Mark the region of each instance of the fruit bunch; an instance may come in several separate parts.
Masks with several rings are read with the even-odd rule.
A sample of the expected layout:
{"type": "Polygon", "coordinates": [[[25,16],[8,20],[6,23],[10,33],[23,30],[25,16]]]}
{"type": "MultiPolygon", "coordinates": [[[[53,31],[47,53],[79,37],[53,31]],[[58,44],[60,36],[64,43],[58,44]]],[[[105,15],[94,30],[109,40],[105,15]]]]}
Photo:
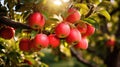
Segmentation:
{"type": "MultiPolygon", "coordinates": [[[[60,44],[61,43],[60,40],[62,40],[66,41],[69,45],[69,46],[73,46],[78,49],[78,48],[81,49],[87,49],[88,47],[88,42],[87,37],[92,35],[94,33],[95,29],[92,25],[84,22],[80,20],[81,16],[79,12],[75,9],[74,8],[70,8],[67,13],[68,14],[67,17],[64,17],[64,20],[60,22],[55,26],[54,31],[54,32],[48,35],[47,35],[44,33],[40,33],[36,34],[34,38],[30,39],[26,38],[22,38],[19,44],[20,50],[25,51],[38,51],[43,48],[45,48],[49,46],[51,46],[53,48],[57,48],[60,44]]],[[[39,30],[40,30],[44,27],[45,23],[45,19],[43,15],[41,13],[37,12],[33,13],[29,16],[28,22],[28,25],[34,29],[39,30]]]]}

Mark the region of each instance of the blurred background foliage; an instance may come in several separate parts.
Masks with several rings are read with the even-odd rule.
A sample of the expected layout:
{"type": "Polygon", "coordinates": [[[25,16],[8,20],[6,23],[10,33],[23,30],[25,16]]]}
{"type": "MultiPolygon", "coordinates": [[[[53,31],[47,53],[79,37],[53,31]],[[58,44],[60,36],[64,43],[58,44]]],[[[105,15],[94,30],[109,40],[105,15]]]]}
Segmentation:
{"type": "MultiPolygon", "coordinates": [[[[88,36],[89,44],[89,48],[86,50],[80,50],[82,49],[76,50],[80,56],[91,63],[95,64],[99,67],[112,67],[111,63],[112,65],[116,67],[119,67],[120,57],[120,11],[120,1],[118,0],[67,0],[58,0],[60,3],[55,4],[54,0],[4,0],[0,0],[0,16],[5,16],[17,22],[24,23],[22,24],[27,24],[27,19],[29,15],[33,12],[39,11],[40,12],[43,14],[46,20],[46,23],[44,29],[46,31],[45,33],[49,32],[49,33],[53,32],[53,28],[57,25],[56,24],[63,20],[62,16],[66,16],[66,11],[71,7],[78,9],[81,15],[81,20],[82,20],[87,23],[93,24],[95,28],[96,26],[96,30],[95,34],[89,37],[88,36]],[[110,39],[114,39],[116,42],[114,47],[107,47],[106,45],[106,41],[110,39]]],[[[89,67],[76,59],[76,57],[71,54],[71,50],[70,50],[67,45],[69,44],[63,44],[66,42],[63,42],[61,46],[55,49],[49,48],[42,49],[41,51],[37,52],[31,53],[20,51],[18,46],[19,42],[20,39],[24,37],[35,36],[35,35],[37,32],[36,31],[32,31],[29,35],[25,32],[29,30],[18,28],[16,30],[16,34],[14,38],[10,40],[7,40],[0,38],[0,66],[4,66],[8,67],[12,66],[13,67],[19,67],[30,66],[32,65],[27,62],[28,63],[24,63],[24,59],[25,59],[29,60],[32,64],[33,67],[35,66],[36,67],[89,67]]]]}

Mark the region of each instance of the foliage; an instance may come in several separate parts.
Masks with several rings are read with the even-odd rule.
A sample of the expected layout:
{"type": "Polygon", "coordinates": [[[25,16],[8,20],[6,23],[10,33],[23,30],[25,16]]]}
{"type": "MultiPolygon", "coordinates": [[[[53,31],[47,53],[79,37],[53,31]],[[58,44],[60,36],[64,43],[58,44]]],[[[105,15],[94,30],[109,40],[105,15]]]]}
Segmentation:
{"type": "MultiPolygon", "coordinates": [[[[119,33],[120,25],[120,9],[119,7],[120,1],[116,0],[111,1],[113,0],[107,1],[109,0],[70,0],[69,2],[65,2],[62,0],[61,0],[62,4],[63,5],[56,5],[52,2],[54,2],[54,0],[0,0],[0,16],[5,16],[10,19],[16,21],[14,22],[19,22],[23,24],[27,25],[28,22],[27,21],[30,14],[34,12],[39,12],[43,14],[45,18],[45,23],[46,23],[44,27],[41,31],[46,34],[48,34],[53,33],[55,26],[60,22],[64,20],[64,18],[62,18],[67,16],[67,10],[71,7],[76,8],[79,12],[81,15],[81,20],[86,23],[92,24],[96,29],[96,30],[95,34],[89,37],[88,36],[89,44],[89,48],[86,50],[79,49],[75,49],[81,57],[93,64],[97,65],[100,67],[105,67],[109,65],[106,62],[106,61],[111,54],[117,49],[120,51],[120,31],[119,33]],[[114,39],[116,42],[115,46],[111,47],[106,46],[106,41],[110,39],[114,39]]],[[[38,32],[39,31],[20,28],[16,28],[14,38],[8,40],[1,38],[0,39],[0,66],[7,67],[22,67],[26,66],[31,67],[29,66],[42,67],[53,67],[55,64],[56,66],[55,67],[62,67],[60,66],[68,67],[66,66],[73,67],[84,67],[88,66],[83,62],[79,63],[75,58],[77,56],[74,56],[71,52],[71,50],[67,43],[62,39],[61,38],[61,43],[59,47],[57,48],[53,48],[49,47],[41,50],[37,52],[25,52],[20,50],[19,47],[19,43],[20,39],[25,37],[30,38],[34,38],[34,37],[38,32]],[[29,62],[24,62],[25,59],[31,62],[31,64],[27,63],[29,62]],[[30,32],[30,33],[27,32],[31,31],[30,32]]],[[[0,30],[2,27],[3,26],[0,26],[0,30]]],[[[79,22],[80,21],[76,22],[79,23],[79,22]]]]}

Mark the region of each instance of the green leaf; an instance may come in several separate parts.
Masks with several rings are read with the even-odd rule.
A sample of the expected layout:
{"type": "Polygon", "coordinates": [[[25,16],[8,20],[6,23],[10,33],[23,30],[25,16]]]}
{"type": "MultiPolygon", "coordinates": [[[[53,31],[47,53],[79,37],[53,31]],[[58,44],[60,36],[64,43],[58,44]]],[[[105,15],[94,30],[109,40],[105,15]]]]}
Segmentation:
{"type": "Polygon", "coordinates": [[[101,6],[106,7],[112,6],[112,3],[109,1],[103,1],[97,6],[101,6]]]}
{"type": "Polygon", "coordinates": [[[19,28],[15,30],[15,34],[17,37],[17,35],[21,34],[22,29],[20,28],[19,28]]]}
{"type": "Polygon", "coordinates": [[[104,10],[100,10],[99,13],[100,14],[104,16],[109,22],[111,18],[111,17],[109,13],[105,10],[103,9],[104,10]]]}
{"type": "Polygon", "coordinates": [[[84,4],[78,3],[73,6],[77,7],[82,8],[86,10],[90,9],[87,7],[87,4],[84,4]]]}
{"type": "Polygon", "coordinates": [[[80,8],[80,14],[81,14],[85,15],[88,11],[89,9],[87,5],[88,4],[82,4],[78,3],[74,5],[75,7],[80,8]]]}
{"type": "Polygon", "coordinates": [[[96,5],[100,4],[100,0],[92,0],[96,5]]]}
{"type": "Polygon", "coordinates": [[[31,37],[35,37],[35,36],[38,32],[39,31],[34,31],[34,29],[31,33],[31,37]]]}
{"type": "Polygon", "coordinates": [[[51,20],[55,21],[59,21],[59,19],[55,18],[48,18],[51,20]]]}
{"type": "Polygon", "coordinates": [[[47,64],[43,63],[41,63],[40,67],[49,67],[47,64]]]}
{"type": "Polygon", "coordinates": [[[97,22],[94,18],[86,18],[83,20],[90,24],[92,24],[95,28],[99,28],[99,24],[97,22]]]}

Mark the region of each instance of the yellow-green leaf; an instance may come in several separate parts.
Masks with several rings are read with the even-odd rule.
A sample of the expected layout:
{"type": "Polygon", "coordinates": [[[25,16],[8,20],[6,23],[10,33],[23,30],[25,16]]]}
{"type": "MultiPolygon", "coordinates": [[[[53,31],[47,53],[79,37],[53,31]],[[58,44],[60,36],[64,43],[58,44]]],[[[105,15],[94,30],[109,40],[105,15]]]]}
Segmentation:
{"type": "Polygon", "coordinates": [[[82,15],[86,15],[88,12],[89,11],[82,8],[80,10],[80,14],[82,15]]]}
{"type": "Polygon", "coordinates": [[[101,3],[101,1],[99,0],[93,0],[93,2],[97,5],[101,3]]]}
{"type": "Polygon", "coordinates": [[[111,17],[109,13],[105,10],[101,10],[100,9],[99,14],[103,15],[106,19],[110,21],[111,17]]]}
{"type": "Polygon", "coordinates": [[[88,10],[89,9],[87,5],[88,4],[82,4],[78,3],[73,6],[81,8],[88,10]]]}

